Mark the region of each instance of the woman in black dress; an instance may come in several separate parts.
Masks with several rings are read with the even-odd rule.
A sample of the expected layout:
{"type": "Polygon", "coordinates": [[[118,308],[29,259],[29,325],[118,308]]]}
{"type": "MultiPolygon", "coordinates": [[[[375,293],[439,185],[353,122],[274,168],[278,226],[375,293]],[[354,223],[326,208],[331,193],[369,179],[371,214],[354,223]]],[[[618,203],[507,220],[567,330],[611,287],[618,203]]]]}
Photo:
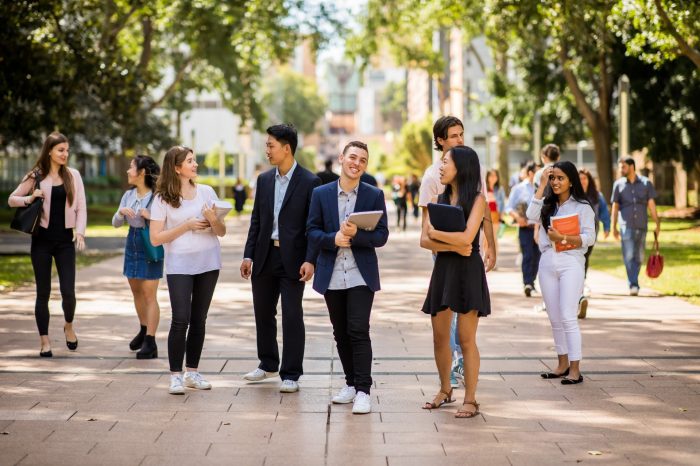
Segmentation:
{"type": "Polygon", "coordinates": [[[476,342],[476,333],[479,317],[490,315],[490,299],[483,262],[479,252],[479,232],[484,214],[485,199],[482,192],[479,158],[472,148],[464,146],[456,146],[444,155],[440,169],[440,182],[447,187],[437,202],[461,207],[464,213],[467,226],[464,232],[446,232],[435,230],[429,222],[425,222],[421,237],[421,247],[438,253],[432,274],[428,292],[422,311],[431,315],[435,359],[440,379],[440,390],[433,400],[424,404],[423,409],[434,409],[454,401],[450,385],[451,355],[450,344],[450,328],[453,312],[458,313],[458,333],[464,357],[465,379],[465,397],[462,406],[454,416],[458,418],[472,418],[479,414],[479,405],[475,399],[480,363],[480,357],[476,342]]]}

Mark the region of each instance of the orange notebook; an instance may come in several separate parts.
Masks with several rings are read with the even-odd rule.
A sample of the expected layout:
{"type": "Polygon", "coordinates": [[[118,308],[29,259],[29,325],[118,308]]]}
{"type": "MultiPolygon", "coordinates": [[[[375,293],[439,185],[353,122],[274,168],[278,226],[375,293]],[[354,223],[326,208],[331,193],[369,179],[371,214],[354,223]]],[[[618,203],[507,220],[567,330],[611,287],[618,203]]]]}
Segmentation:
{"type": "MultiPolygon", "coordinates": [[[[572,236],[580,234],[580,225],[578,213],[568,215],[560,216],[552,216],[550,219],[551,226],[563,235],[572,236]]],[[[574,249],[576,247],[567,240],[567,244],[562,244],[558,242],[554,244],[556,252],[560,252],[566,250],[574,249]]]]}

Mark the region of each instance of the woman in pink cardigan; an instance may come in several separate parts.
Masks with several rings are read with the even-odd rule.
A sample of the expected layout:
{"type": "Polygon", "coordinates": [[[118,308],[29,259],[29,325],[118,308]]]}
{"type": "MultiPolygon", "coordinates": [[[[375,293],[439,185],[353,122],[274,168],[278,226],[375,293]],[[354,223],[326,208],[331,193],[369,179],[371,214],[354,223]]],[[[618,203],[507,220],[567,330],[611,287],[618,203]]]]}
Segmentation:
{"type": "Polygon", "coordinates": [[[37,294],[35,308],[35,315],[41,341],[40,357],[53,357],[48,336],[49,318],[49,309],[48,305],[51,289],[51,276],[52,260],[55,260],[59,278],[63,312],[65,319],[64,332],[68,349],[73,351],[77,349],[78,340],[72,325],[76,306],[75,289],[75,250],[83,251],[85,244],[84,238],[87,218],[84,186],[79,172],[67,166],[69,151],[68,139],[62,134],[54,132],[45,139],[39,158],[31,171],[9,197],[9,206],[14,207],[21,207],[29,204],[39,197],[44,198],[43,207],[38,232],[32,237],[31,248],[31,258],[35,276],[37,294]],[[34,189],[37,178],[39,182],[39,189],[34,189]]]}

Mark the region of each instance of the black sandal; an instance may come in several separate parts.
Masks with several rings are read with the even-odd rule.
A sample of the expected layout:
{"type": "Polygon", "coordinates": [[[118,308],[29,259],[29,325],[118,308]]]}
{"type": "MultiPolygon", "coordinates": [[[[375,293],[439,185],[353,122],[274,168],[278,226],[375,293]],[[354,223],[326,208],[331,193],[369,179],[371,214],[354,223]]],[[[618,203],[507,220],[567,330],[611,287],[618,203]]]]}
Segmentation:
{"type": "Polygon", "coordinates": [[[540,376],[544,379],[554,379],[568,376],[569,374],[569,368],[567,368],[563,373],[559,374],[558,374],[554,372],[549,372],[541,373],[540,376]]]}

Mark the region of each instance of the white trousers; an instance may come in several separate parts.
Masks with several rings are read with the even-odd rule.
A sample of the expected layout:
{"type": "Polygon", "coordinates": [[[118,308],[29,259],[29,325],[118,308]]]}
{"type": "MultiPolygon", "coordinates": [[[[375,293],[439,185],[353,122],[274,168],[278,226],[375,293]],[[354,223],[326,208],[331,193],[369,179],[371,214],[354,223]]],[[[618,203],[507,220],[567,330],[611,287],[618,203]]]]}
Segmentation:
{"type": "Polygon", "coordinates": [[[583,256],[580,257],[563,253],[556,253],[553,249],[549,249],[541,257],[539,267],[539,276],[540,286],[549,319],[551,324],[557,355],[567,355],[570,361],[581,361],[581,335],[577,317],[579,299],[582,295],[584,282],[585,270],[583,256]]]}

